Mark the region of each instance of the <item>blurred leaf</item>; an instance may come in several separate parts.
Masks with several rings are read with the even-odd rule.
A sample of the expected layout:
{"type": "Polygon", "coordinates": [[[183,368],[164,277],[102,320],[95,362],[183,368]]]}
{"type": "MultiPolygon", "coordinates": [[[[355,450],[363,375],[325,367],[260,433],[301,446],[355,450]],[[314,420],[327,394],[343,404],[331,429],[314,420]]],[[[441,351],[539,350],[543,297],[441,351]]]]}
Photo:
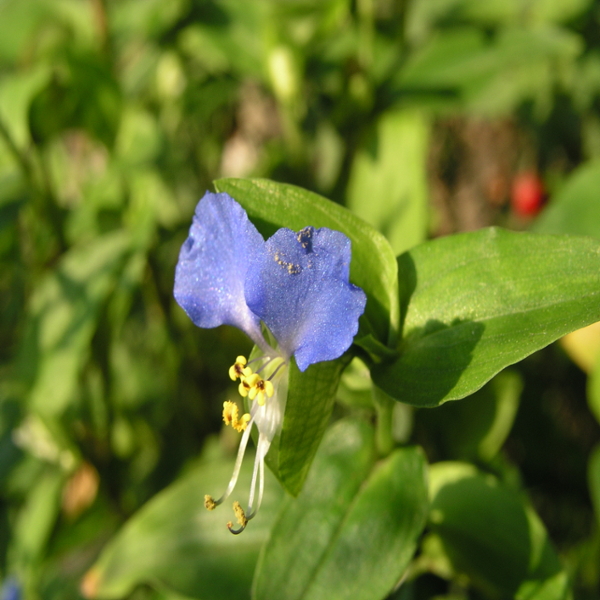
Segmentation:
{"type": "Polygon", "coordinates": [[[128,166],[133,166],[149,162],[155,159],[160,149],[161,143],[161,132],[155,118],[147,111],[130,105],[126,107],[122,113],[119,130],[116,141],[115,155],[120,162],[128,166]]]}
{"type": "Polygon", "coordinates": [[[428,229],[427,180],[425,171],[428,151],[429,129],[427,120],[421,113],[402,109],[384,113],[362,147],[355,156],[347,192],[349,209],[383,233],[389,241],[395,254],[399,254],[424,241],[428,229]]]}
{"type": "Polygon", "coordinates": [[[434,411],[419,411],[416,417],[424,429],[424,434],[430,439],[435,439],[443,450],[444,456],[450,459],[478,461],[490,461],[499,451],[510,433],[519,404],[519,398],[523,385],[521,378],[516,371],[508,370],[500,373],[482,388],[461,402],[449,402],[434,411]]]}
{"type": "Polygon", "coordinates": [[[595,160],[587,163],[577,168],[534,224],[533,229],[540,233],[585,235],[600,238],[600,196],[597,192],[600,188],[600,160],[595,160]]]}
{"type": "Polygon", "coordinates": [[[518,23],[523,22],[526,14],[527,22],[532,24],[565,22],[574,18],[586,10],[590,4],[591,0],[490,0],[483,3],[478,0],[461,0],[460,12],[464,17],[485,23],[501,25],[518,23]]]}
{"type": "Polygon", "coordinates": [[[537,28],[519,27],[502,28],[494,38],[488,38],[480,28],[465,27],[439,32],[421,49],[411,56],[396,78],[401,91],[435,91],[442,94],[446,100],[459,99],[472,111],[489,114],[498,114],[514,109],[525,99],[539,99],[548,104],[559,71],[556,65],[572,62],[582,50],[583,43],[580,37],[565,29],[549,26],[537,28]]]}
{"type": "MultiPolygon", "coordinates": [[[[326,428],[330,421],[338,386],[342,372],[348,363],[348,358],[343,357],[334,361],[329,361],[313,364],[304,373],[300,372],[294,362],[290,363],[288,392],[283,425],[279,440],[273,444],[278,450],[274,472],[276,473],[287,490],[294,496],[300,492],[326,428]],[[310,405],[306,406],[308,398],[310,405]]],[[[270,462],[270,467],[275,465],[270,462]]]]}
{"type": "Polygon", "coordinates": [[[597,353],[594,368],[588,379],[587,388],[587,395],[589,408],[600,424],[600,353],[597,353]]]}
{"type": "Polygon", "coordinates": [[[135,245],[142,250],[147,249],[151,244],[158,224],[171,228],[179,219],[179,210],[170,190],[160,176],[157,170],[139,168],[131,172],[127,178],[130,192],[130,203],[124,214],[124,220],[131,230],[135,245]]]}
{"type": "MultiPolygon", "coordinates": [[[[22,457],[22,451],[16,446],[14,438],[13,431],[22,417],[22,407],[20,402],[16,398],[12,398],[0,389],[0,490],[4,488],[7,476],[22,457]]],[[[0,544],[1,549],[4,544],[0,544]]]]}
{"type": "Polygon", "coordinates": [[[346,209],[318,195],[295,186],[257,179],[223,179],[213,182],[217,191],[228,193],[242,205],[263,235],[269,236],[282,226],[297,231],[307,226],[326,227],[346,233],[352,243],[351,281],[365,290],[368,299],[365,313],[361,318],[361,322],[366,322],[368,329],[384,344],[395,339],[398,323],[397,268],[393,262],[393,251],[383,236],[346,209]]]}
{"type": "Polygon", "coordinates": [[[176,0],[166,3],[160,0],[123,0],[111,6],[109,13],[111,29],[117,36],[158,37],[176,22],[182,15],[187,4],[184,0],[176,0]]]}
{"type": "Polygon", "coordinates": [[[372,382],[369,369],[359,358],[354,358],[345,370],[342,376],[337,392],[337,400],[348,406],[373,409],[372,382]]]}
{"type": "Polygon", "coordinates": [[[74,247],[64,255],[57,269],[43,278],[32,295],[28,329],[22,348],[22,362],[24,373],[33,383],[29,398],[30,406],[44,415],[55,415],[63,411],[74,398],[80,370],[88,355],[91,338],[94,333],[100,308],[116,281],[116,277],[130,243],[129,236],[123,232],[116,232],[96,239],[91,243],[81,247],[74,247]]]}
{"type": "Polygon", "coordinates": [[[474,392],[503,368],[520,360],[569,332],[600,320],[600,243],[586,238],[515,233],[495,228],[451,236],[423,244],[398,258],[401,287],[401,305],[405,307],[404,336],[399,347],[400,355],[396,360],[375,365],[371,371],[375,383],[394,398],[418,406],[435,406],[449,400],[460,399],[474,392]]]}
{"type": "Polygon", "coordinates": [[[600,353],[600,322],[598,322],[575,331],[565,336],[560,340],[562,348],[566,351],[570,358],[585,372],[589,374],[593,371],[597,357],[600,353]]]}
{"type": "MultiPolygon", "coordinates": [[[[34,484],[28,494],[24,505],[19,512],[16,521],[10,550],[11,570],[31,577],[32,573],[42,560],[47,544],[60,512],[60,504],[62,487],[65,480],[64,474],[57,468],[49,468],[34,484]]],[[[34,582],[25,577],[30,585],[34,582]]]]}
{"type": "Polygon", "coordinates": [[[8,62],[16,62],[21,54],[25,49],[25,45],[41,22],[48,14],[48,0],[31,0],[26,3],[16,0],[4,0],[0,6],[0,20],[2,24],[3,34],[0,38],[0,60],[8,62]]]}
{"type": "MultiPolygon", "coordinates": [[[[203,504],[204,494],[225,488],[233,469],[233,461],[214,460],[200,463],[177,481],[158,494],[134,515],[103,551],[95,565],[87,574],[83,584],[90,598],[120,599],[131,592],[135,586],[146,583],[192,598],[211,600],[238,600],[249,597],[249,590],[258,553],[273,522],[281,496],[281,491],[275,480],[267,474],[262,509],[241,536],[233,536],[224,525],[233,515],[228,502],[213,512],[207,511],[203,504]]],[[[250,487],[252,457],[246,456],[236,489],[245,494],[250,487]]]]}
{"type": "Polygon", "coordinates": [[[567,22],[583,12],[590,4],[592,0],[488,0],[484,2],[477,0],[437,0],[429,2],[414,2],[409,5],[406,28],[409,39],[420,44],[436,30],[443,29],[448,22],[460,22],[469,21],[475,24],[482,24],[500,29],[504,26],[525,24],[532,28],[544,24],[567,22]]]}
{"type": "Polygon", "coordinates": [[[118,130],[123,100],[119,83],[103,57],[91,52],[76,52],[68,46],[54,72],[54,76],[47,86],[36,96],[31,104],[30,121],[33,138],[39,143],[44,144],[63,132],[75,128],[81,128],[110,148],[113,144],[118,130]]]}
{"type": "Polygon", "coordinates": [[[438,33],[424,48],[414,53],[399,74],[399,80],[402,85],[408,88],[422,89],[433,88],[450,89],[463,85],[470,80],[488,73],[494,62],[488,50],[488,44],[483,33],[477,28],[464,28],[438,33]]]}
{"type": "Polygon", "coordinates": [[[438,535],[454,569],[465,573],[481,588],[493,596],[519,598],[554,598],[558,600],[569,597],[568,578],[563,572],[540,519],[518,494],[503,485],[491,475],[481,474],[470,464],[444,462],[430,466],[430,488],[431,500],[430,529],[438,535]]]}
{"type": "Polygon", "coordinates": [[[34,97],[47,83],[52,73],[48,64],[39,63],[28,72],[19,73],[5,76],[0,79],[0,120],[9,133],[14,144],[21,150],[25,149],[31,141],[28,118],[30,105],[34,97]]]}
{"type": "Polygon", "coordinates": [[[590,494],[596,518],[596,522],[600,527],[600,445],[597,445],[591,453],[588,465],[588,477],[590,494]]]}
{"type": "Polygon", "coordinates": [[[269,540],[262,553],[253,588],[253,598],[290,600],[332,598],[353,600],[383,598],[400,578],[412,557],[426,518],[427,500],[425,477],[425,464],[422,453],[416,447],[397,450],[371,470],[374,458],[373,433],[364,423],[350,420],[337,423],[326,435],[304,490],[296,500],[290,500],[283,508],[269,540]]]}
{"type": "Polygon", "coordinates": [[[501,30],[491,52],[493,63],[492,68],[484,80],[474,82],[465,89],[465,97],[472,110],[492,115],[505,113],[516,109],[524,100],[533,100],[539,116],[546,115],[551,109],[557,81],[565,66],[571,65],[583,49],[584,42],[580,37],[569,30],[549,26],[537,28],[514,27],[501,30]]]}
{"type": "Polygon", "coordinates": [[[268,2],[239,2],[235,0],[218,0],[205,6],[203,17],[183,30],[179,38],[182,49],[211,73],[216,73],[231,70],[241,75],[264,78],[265,58],[265,50],[268,2]]]}

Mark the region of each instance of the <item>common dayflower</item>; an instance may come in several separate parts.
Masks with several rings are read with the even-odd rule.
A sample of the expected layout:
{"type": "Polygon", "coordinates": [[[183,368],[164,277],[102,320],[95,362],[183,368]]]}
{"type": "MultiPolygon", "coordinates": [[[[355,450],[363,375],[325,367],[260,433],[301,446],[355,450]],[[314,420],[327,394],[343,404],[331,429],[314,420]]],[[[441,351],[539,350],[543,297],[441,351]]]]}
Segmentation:
{"type": "Polygon", "coordinates": [[[260,507],[264,488],[264,460],[273,439],[282,427],[287,396],[288,366],[293,356],[300,371],[305,371],[311,364],[338,358],[349,348],[358,329],[358,319],[365,309],[366,297],[362,290],[349,282],[351,242],[343,233],[325,228],[306,227],[298,232],[283,227],[265,241],[241,206],[227,194],[207,192],[197,205],[189,234],[181,249],[176,269],[174,293],[176,300],[196,325],[203,328],[211,328],[224,324],[233,325],[246,333],[256,345],[251,360],[239,355],[228,372],[232,380],[239,381],[238,390],[250,407],[249,413],[240,416],[237,404],[229,401],[224,403],[223,418],[225,423],[243,433],[232,477],[223,496],[217,500],[205,495],[205,507],[211,510],[228,498],[235,487],[252,426],[258,427],[258,441],[247,511],[236,501],[233,508],[240,528],[228,522],[231,533],[241,533],[260,507]]]}

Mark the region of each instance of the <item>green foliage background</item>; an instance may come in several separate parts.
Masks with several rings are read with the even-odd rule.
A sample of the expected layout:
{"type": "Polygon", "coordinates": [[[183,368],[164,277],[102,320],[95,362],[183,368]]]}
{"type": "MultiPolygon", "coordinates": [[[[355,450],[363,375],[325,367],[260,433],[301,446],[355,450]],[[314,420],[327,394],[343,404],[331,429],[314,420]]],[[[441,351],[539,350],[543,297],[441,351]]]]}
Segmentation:
{"type": "MultiPolygon", "coordinates": [[[[456,297],[487,298],[478,281],[497,291],[501,281],[546,297],[553,291],[536,287],[536,279],[557,275],[544,261],[549,254],[586,256],[571,269],[581,280],[598,272],[595,240],[524,242],[514,260],[489,274],[490,240],[510,246],[511,234],[480,232],[444,238],[400,257],[400,312],[389,261],[429,238],[496,225],[519,230],[600,238],[600,10],[588,0],[0,0],[0,573],[5,593],[16,584],[25,599],[59,600],[86,597],[164,600],[247,598],[511,598],[596,598],[600,592],[600,355],[597,332],[566,353],[558,344],[536,353],[486,384],[475,359],[465,380],[453,387],[460,364],[437,376],[437,362],[424,362],[421,348],[443,348],[460,339],[462,321],[432,327],[418,316],[456,297]],[[385,248],[366,229],[359,235],[364,253],[354,274],[377,272],[385,284],[373,294],[392,316],[391,323],[373,308],[359,350],[367,362],[388,347],[402,350],[393,370],[379,364],[372,373],[379,386],[406,403],[394,403],[372,384],[363,363],[354,360],[341,380],[333,421],[297,501],[287,497],[271,477],[264,508],[242,537],[228,536],[221,514],[204,512],[202,494],[219,492],[229,478],[238,438],[221,427],[221,403],[235,392],[226,372],[237,354],[250,352],[250,344],[236,329],[197,330],[172,300],[173,269],[196,203],[206,189],[239,190],[247,209],[268,231],[270,209],[246,178],[259,177],[299,185],[347,207],[388,238],[385,248]],[[523,169],[540,173],[551,199],[538,218],[523,218],[509,203],[511,183],[523,169]],[[450,277],[440,289],[406,288],[411,268],[450,277]],[[356,570],[356,588],[345,590],[342,566],[356,570]],[[452,280],[457,255],[465,272],[452,280]],[[418,408],[473,394],[434,409],[418,408]]],[[[480,339],[501,354],[493,373],[544,345],[501,344],[492,334],[509,325],[527,342],[521,306],[495,314],[484,301],[477,314],[452,312],[457,319],[499,319],[480,339]]],[[[528,315],[552,340],[577,326],[570,307],[583,292],[583,283],[552,296],[555,309],[528,315]]]]}

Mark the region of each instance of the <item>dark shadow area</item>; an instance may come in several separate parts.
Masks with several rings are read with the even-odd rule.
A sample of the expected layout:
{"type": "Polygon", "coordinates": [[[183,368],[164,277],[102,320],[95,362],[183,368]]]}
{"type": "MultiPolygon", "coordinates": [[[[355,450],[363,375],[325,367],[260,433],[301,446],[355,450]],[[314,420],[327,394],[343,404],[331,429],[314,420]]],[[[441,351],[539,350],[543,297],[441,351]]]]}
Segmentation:
{"type": "Polygon", "coordinates": [[[530,580],[543,581],[560,572],[560,566],[552,551],[551,545],[547,537],[534,540],[524,506],[515,492],[481,476],[467,477],[444,485],[435,497],[431,507],[432,521],[432,530],[439,535],[443,545],[455,568],[469,575],[481,589],[495,595],[499,593],[501,598],[513,598],[521,584],[530,580]]]}
{"type": "Polygon", "coordinates": [[[428,321],[424,327],[411,332],[410,340],[403,344],[400,355],[395,361],[387,361],[375,366],[371,372],[374,382],[384,391],[398,400],[415,406],[430,407],[439,405],[454,387],[472,360],[472,354],[483,334],[485,327],[483,323],[467,320],[455,320],[449,325],[433,319],[428,321]]]}
{"type": "Polygon", "coordinates": [[[397,257],[399,289],[400,321],[399,330],[399,339],[400,339],[403,328],[406,315],[410,300],[417,284],[417,275],[414,261],[409,250],[397,257]]]}

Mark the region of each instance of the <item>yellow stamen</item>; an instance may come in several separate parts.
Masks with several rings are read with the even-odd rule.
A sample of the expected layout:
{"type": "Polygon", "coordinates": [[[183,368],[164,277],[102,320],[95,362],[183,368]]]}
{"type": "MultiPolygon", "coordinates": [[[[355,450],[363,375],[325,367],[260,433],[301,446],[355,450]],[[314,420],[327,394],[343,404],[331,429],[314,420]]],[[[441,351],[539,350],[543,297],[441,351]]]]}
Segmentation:
{"type": "Polygon", "coordinates": [[[215,509],[217,505],[212,496],[208,495],[205,495],[204,500],[204,504],[206,509],[211,511],[215,509]]]}
{"type": "Polygon", "coordinates": [[[229,375],[232,381],[235,381],[236,379],[250,376],[252,373],[252,369],[246,366],[247,364],[247,359],[241,355],[236,358],[236,362],[230,367],[229,371],[229,375]]]}
{"type": "Polygon", "coordinates": [[[245,430],[251,417],[247,413],[239,417],[239,411],[238,407],[234,402],[226,401],[223,405],[223,420],[225,424],[233,427],[236,431],[241,432],[245,430]]]}

